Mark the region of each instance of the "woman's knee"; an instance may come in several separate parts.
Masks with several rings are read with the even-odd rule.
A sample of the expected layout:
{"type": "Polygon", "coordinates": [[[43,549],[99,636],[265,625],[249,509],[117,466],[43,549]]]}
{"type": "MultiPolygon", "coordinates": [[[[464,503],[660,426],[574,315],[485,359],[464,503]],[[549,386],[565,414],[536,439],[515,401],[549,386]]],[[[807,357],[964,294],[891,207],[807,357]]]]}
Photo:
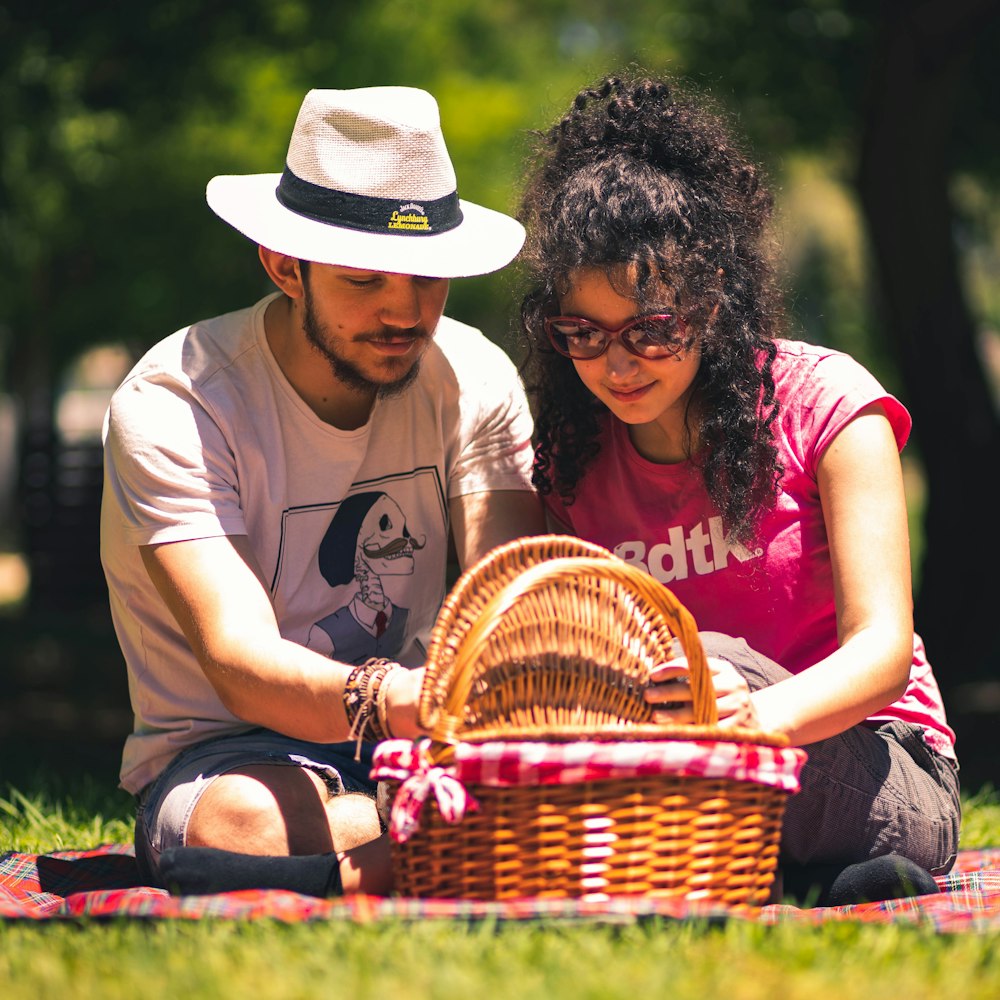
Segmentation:
{"type": "Polygon", "coordinates": [[[705,655],[725,660],[731,663],[747,682],[751,691],[772,685],[791,676],[787,670],[774,661],[750,647],[744,638],[713,631],[704,631],[699,633],[705,655]]]}

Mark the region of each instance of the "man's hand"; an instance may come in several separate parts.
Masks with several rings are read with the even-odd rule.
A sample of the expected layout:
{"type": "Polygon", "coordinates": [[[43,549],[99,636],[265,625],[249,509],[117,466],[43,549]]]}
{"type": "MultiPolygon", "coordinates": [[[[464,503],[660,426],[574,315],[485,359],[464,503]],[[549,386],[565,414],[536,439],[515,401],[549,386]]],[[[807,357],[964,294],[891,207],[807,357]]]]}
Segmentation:
{"type": "Polygon", "coordinates": [[[386,694],[386,705],[389,729],[393,738],[415,738],[424,734],[417,721],[419,703],[425,669],[404,669],[393,670],[383,683],[389,684],[386,694]]]}

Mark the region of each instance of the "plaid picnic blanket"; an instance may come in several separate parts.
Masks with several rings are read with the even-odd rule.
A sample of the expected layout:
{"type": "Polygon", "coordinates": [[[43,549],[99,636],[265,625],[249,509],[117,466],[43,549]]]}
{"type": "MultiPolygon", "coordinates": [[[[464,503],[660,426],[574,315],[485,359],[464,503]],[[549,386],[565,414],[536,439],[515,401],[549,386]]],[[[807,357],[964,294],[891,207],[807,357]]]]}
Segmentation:
{"type": "MultiPolygon", "coordinates": [[[[361,895],[325,900],[281,890],[248,890],[204,896],[172,897],[164,891],[140,884],[131,845],[104,845],[89,850],[61,851],[41,855],[13,852],[0,855],[0,920],[26,919],[33,920],[121,917],[195,919],[209,917],[243,920],[265,918],[286,922],[329,920],[371,921],[396,919],[409,920],[440,918],[467,921],[486,919],[625,923],[652,917],[675,919],[733,919],[715,905],[627,896],[599,902],[575,900],[527,899],[496,902],[386,898],[361,895]]],[[[812,924],[845,920],[922,925],[943,933],[1000,930],[1000,848],[961,852],[953,872],[936,880],[943,892],[913,898],[850,906],[805,909],[786,905],[768,905],[752,916],[737,916],[770,924],[799,921],[812,924]]]]}

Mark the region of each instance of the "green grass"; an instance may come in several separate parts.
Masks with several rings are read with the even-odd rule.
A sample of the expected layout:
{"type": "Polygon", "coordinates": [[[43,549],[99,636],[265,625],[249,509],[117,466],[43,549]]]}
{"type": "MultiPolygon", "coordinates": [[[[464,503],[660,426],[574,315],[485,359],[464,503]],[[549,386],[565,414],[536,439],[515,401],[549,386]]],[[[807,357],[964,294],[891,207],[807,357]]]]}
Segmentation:
{"type": "Polygon", "coordinates": [[[850,996],[896,996],[914,1000],[949,997],[967,1000],[995,1000],[1000,982],[997,940],[978,935],[944,937],[908,928],[834,925],[824,928],[763,927],[737,922],[718,928],[657,923],[619,929],[585,927],[491,926],[462,927],[438,923],[349,926],[344,924],[298,925],[170,922],[145,926],[121,923],[84,926],[14,927],[0,933],[0,984],[7,1000],[96,998],[259,997],[280,998],[460,998],[623,998],[656,997],[740,1000],[804,1000],[850,996]]]}
{"type": "Polygon", "coordinates": [[[64,849],[80,849],[107,843],[130,843],[132,838],[133,810],[131,798],[121,792],[98,785],[94,779],[85,776],[76,783],[71,791],[45,780],[32,783],[33,791],[27,794],[14,787],[7,787],[5,795],[0,795],[0,851],[13,850],[38,853],[64,849]]]}
{"type": "MultiPolygon", "coordinates": [[[[770,928],[739,920],[721,926],[655,921],[636,926],[524,925],[385,922],[361,925],[346,922],[290,925],[209,920],[152,922],[126,921],[0,925],[0,995],[6,1000],[156,998],[348,998],[475,1000],[479,998],[643,998],[753,1000],[830,1000],[851,995],[992,1000],[1000,994],[1000,934],[937,935],[924,928],[846,923],[815,927],[786,924],[770,928]]],[[[83,779],[69,791],[54,784],[33,783],[31,792],[0,788],[0,850],[47,851],[129,839],[132,809],[128,798],[83,779]]],[[[965,799],[964,847],[1000,844],[1000,795],[987,788],[965,799]]]]}
{"type": "Polygon", "coordinates": [[[963,819],[961,837],[961,846],[965,848],[995,847],[1000,846],[1000,793],[990,785],[986,785],[975,794],[963,794],[963,819]]]}

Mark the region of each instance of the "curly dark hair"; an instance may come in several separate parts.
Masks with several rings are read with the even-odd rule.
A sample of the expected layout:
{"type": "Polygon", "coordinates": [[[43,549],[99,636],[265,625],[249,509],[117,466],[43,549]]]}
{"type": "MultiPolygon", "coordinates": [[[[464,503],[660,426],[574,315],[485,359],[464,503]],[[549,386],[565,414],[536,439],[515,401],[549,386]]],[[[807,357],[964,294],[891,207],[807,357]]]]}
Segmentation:
{"type": "Polygon", "coordinates": [[[737,147],[721,115],[705,100],[684,96],[677,85],[651,78],[610,76],[579,93],[569,111],[548,131],[540,133],[521,201],[520,216],[529,233],[521,261],[530,283],[520,311],[530,350],[521,370],[536,410],[535,486],[543,495],[553,491],[570,504],[587,465],[597,456],[604,406],[584,387],[571,362],[551,349],[543,329],[543,319],[558,312],[558,298],[574,268],[601,267],[619,292],[623,273],[628,273],[627,295],[642,305],[661,301],[667,288],[699,340],[701,359],[687,411],[688,453],[696,452],[708,493],[721,512],[728,535],[741,541],[752,541],[760,514],[773,504],[782,472],[771,429],[778,412],[772,372],[781,307],[766,236],[773,203],[758,168],[737,147]]]}

